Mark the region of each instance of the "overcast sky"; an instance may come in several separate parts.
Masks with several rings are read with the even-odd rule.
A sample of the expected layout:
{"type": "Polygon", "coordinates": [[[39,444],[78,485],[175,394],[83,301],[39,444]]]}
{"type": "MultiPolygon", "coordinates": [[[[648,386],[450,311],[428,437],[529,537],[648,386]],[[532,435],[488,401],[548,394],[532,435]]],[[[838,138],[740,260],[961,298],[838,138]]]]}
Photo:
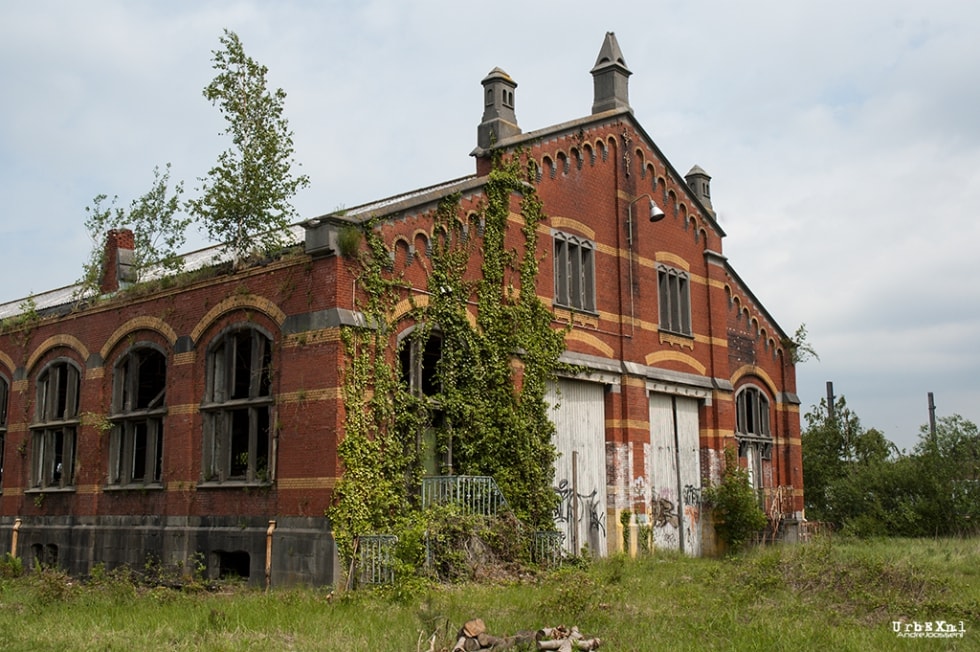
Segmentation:
{"type": "MultiPolygon", "coordinates": [[[[295,134],[296,156],[312,183],[294,202],[304,219],[469,174],[482,108],[482,77],[499,65],[519,83],[515,98],[518,121],[525,132],[587,115],[592,111],[592,68],[606,31],[615,32],[630,70],[630,101],[636,117],[678,170],[685,172],[696,162],[712,176],[712,201],[727,235],[723,252],[788,334],[804,322],[820,358],[798,368],[798,387],[804,413],[821,399],[830,380],[868,427],[877,427],[902,448],[911,448],[928,419],[927,392],[935,392],[939,416],[956,413],[980,423],[980,266],[975,259],[980,222],[980,5],[951,0],[786,2],[782,0],[618,2],[589,0],[464,2],[459,0],[344,2],[177,1],[159,2],[0,0],[0,304],[76,282],[91,245],[83,226],[84,210],[98,194],[118,195],[123,206],[150,188],[153,168],[171,162],[173,178],[185,180],[188,197],[225,147],[221,114],[201,96],[212,75],[211,56],[225,27],[238,33],[249,55],[269,67],[270,85],[287,90],[286,115],[295,134]]],[[[197,231],[190,233],[188,249],[207,244],[197,231]]]]}

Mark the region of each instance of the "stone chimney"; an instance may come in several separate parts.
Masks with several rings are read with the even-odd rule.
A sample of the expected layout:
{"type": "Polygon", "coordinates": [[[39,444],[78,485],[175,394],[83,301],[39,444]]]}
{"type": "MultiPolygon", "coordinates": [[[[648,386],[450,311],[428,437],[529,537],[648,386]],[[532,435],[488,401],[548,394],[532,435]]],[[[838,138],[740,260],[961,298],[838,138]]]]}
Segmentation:
{"type": "Polygon", "coordinates": [[[627,68],[626,63],[613,32],[607,32],[595,65],[591,71],[594,79],[594,101],[592,109],[593,114],[621,108],[631,109],[628,97],[628,77],[633,73],[627,68]]]}
{"type": "Polygon", "coordinates": [[[710,181],[711,177],[698,165],[694,165],[685,177],[687,184],[699,201],[714,215],[710,194],[710,181]]]}
{"type": "Polygon", "coordinates": [[[518,125],[514,107],[514,94],[517,84],[508,74],[499,68],[494,68],[482,82],[484,89],[484,100],[485,104],[482,121],[478,128],[478,147],[484,150],[489,149],[502,140],[520,134],[521,130],[518,125]]]}
{"type": "Polygon", "coordinates": [[[100,279],[100,293],[108,294],[136,281],[136,271],[134,267],[134,233],[129,229],[111,229],[107,234],[103,260],[102,273],[100,279]]]}

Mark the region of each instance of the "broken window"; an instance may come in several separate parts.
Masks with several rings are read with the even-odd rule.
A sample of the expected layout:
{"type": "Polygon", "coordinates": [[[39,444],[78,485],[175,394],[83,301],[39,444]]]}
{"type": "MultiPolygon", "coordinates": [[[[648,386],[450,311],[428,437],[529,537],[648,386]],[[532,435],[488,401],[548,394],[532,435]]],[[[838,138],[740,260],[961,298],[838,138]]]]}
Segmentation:
{"type": "Polygon", "coordinates": [[[659,326],[660,330],[688,336],[692,335],[689,279],[687,273],[664,265],[658,265],[659,313],[659,326]]]}
{"type": "Polygon", "coordinates": [[[5,378],[0,377],[0,489],[3,485],[3,469],[7,427],[7,414],[8,392],[9,386],[5,378]]]}
{"type": "Polygon", "coordinates": [[[563,306],[591,312],[595,312],[595,290],[594,245],[588,240],[562,233],[554,233],[555,304],[563,306]]]}
{"type": "Polygon", "coordinates": [[[749,386],[741,390],[736,397],[737,415],[737,431],[742,434],[770,437],[769,409],[769,400],[758,388],[749,386]]]}
{"type": "Polygon", "coordinates": [[[143,346],[130,351],[115,368],[112,399],[109,483],[113,485],[137,484],[142,485],[160,483],[162,476],[163,442],[163,424],[166,411],[166,357],[162,352],[149,346],[143,346]]]}
{"type": "MultiPolygon", "coordinates": [[[[437,330],[432,330],[426,334],[424,341],[420,338],[410,336],[404,341],[399,353],[402,376],[402,381],[407,384],[412,393],[420,397],[434,397],[442,391],[442,383],[438,369],[443,349],[443,335],[437,330]]],[[[427,402],[429,413],[429,423],[422,431],[416,434],[416,444],[425,475],[439,475],[441,464],[450,465],[450,458],[451,439],[447,445],[447,452],[445,458],[439,455],[438,431],[445,429],[445,415],[439,400],[431,400],[427,402]]]]}
{"type": "Polygon", "coordinates": [[[438,377],[438,365],[442,355],[442,335],[437,331],[431,331],[423,342],[413,336],[405,342],[400,352],[400,361],[403,380],[408,383],[412,393],[421,396],[433,396],[441,390],[441,383],[438,377]]]}
{"type": "Polygon", "coordinates": [[[756,489],[763,489],[762,461],[771,459],[772,443],[770,426],[769,399],[759,388],[750,385],[740,390],[736,396],[736,434],[739,445],[739,456],[745,459],[751,486],[756,489]]]}
{"type": "Polygon", "coordinates": [[[242,482],[267,482],[270,478],[270,443],[272,403],[271,376],[272,340],[256,328],[240,328],[221,335],[212,347],[208,357],[208,375],[206,396],[202,411],[204,418],[204,451],[203,470],[205,482],[237,481],[242,482]]]}
{"type": "Polygon", "coordinates": [[[58,360],[45,367],[38,378],[36,420],[31,426],[32,452],[31,487],[41,489],[70,487],[74,484],[76,437],[79,424],[78,416],[79,370],[70,361],[58,360]]]}

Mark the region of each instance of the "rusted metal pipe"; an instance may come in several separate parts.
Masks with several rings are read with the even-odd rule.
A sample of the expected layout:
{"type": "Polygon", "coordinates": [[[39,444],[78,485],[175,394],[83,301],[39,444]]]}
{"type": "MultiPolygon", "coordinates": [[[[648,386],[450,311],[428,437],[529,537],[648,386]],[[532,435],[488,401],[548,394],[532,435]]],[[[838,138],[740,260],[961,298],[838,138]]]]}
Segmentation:
{"type": "Polygon", "coordinates": [[[270,520],[266,536],[266,549],[265,572],[265,585],[267,591],[271,586],[272,551],[273,534],[276,528],[276,520],[270,520]]]}
{"type": "Polygon", "coordinates": [[[17,553],[19,530],[21,528],[22,522],[21,518],[16,518],[13,525],[12,531],[11,552],[10,551],[11,557],[17,557],[17,553]]]}

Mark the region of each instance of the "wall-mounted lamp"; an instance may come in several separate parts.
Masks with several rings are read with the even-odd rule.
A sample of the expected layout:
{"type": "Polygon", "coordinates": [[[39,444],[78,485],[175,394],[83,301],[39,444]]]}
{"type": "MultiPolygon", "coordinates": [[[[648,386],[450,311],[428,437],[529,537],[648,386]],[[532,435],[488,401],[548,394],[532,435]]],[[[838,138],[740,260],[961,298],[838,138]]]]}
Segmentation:
{"type": "Polygon", "coordinates": [[[632,228],[633,230],[632,209],[633,205],[643,198],[647,198],[650,202],[649,217],[650,222],[657,222],[661,220],[665,217],[665,212],[656,203],[649,194],[642,194],[628,204],[628,220],[627,224],[628,232],[628,242],[632,244],[632,228]]]}
{"type": "Polygon", "coordinates": [[[649,218],[651,222],[657,222],[663,219],[666,215],[663,209],[662,209],[651,199],[650,212],[649,218]]]}
{"type": "Polygon", "coordinates": [[[629,280],[630,314],[631,333],[630,338],[635,330],[635,314],[634,299],[633,276],[633,251],[632,247],[633,235],[632,206],[644,197],[650,200],[649,217],[650,222],[660,222],[665,216],[665,212],[660,208],[649,194],[642,194],[631,201],[628,205],[627,238],[629,260],[628,258],[629,280]]]}

